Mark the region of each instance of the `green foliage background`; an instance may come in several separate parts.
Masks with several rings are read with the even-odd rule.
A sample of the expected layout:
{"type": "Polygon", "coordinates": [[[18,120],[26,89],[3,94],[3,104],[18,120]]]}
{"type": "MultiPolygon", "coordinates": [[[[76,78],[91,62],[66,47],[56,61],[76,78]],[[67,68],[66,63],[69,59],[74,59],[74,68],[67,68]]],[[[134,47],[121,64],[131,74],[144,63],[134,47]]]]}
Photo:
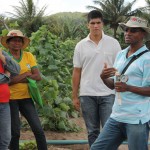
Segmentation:
{"type": "Polygon", "coordinates": [[[72,86],[71,79],[73,66],[72,65],[73,52],[77,41],[75,40],[66,39],[65,41],[60,40],[60,38],[48,31],[47,25],[43,25],[37,32],[33,33],[30,39],[31,39],[31,43],[29,49],[36,57],[38,64],[40,70],[43,78],[43,80],[38,83],[44,103],[44,107],[43,109],[39,109],[39,111],[42,116],[42,124],[44,128],[44,129],[48,130],[49,129],[53,130],[70,131],[78,131],[79,129],[76,125],[69,120],[70,117],[78,117],[78,113],[74,110],[72,103],[71,96],[72,86]]]}
{"type": "MultiPolygon", "coordinates": [[[[79,116],[78,112],[74,110],[71,97],[72,87],[72,82],[71,84],[72,77],[72,73],[73,65],[72,61],[74,49],[77,42],[86,36],[88,32],[86,25],[85,14],[79,13],[72,14],[66,13],[64,17],[59,17],[60,13],[59,15],[48,17],[43,26],[40,27],[36,32],[32,32],[30,37],[31,41],[26,51],[30,51],[36,57],[39,69],[40,69],[43,80],[37,83],[39,87],[44,104],[44,108],[40,108],[37,104],[36,106],[38,110],[43,128],[46,130],[65,131],[78,131],[81,129],[77,125],[70,120],[70,118],[79,116]]],[[[17,22],[9,21],[9,30],[12,29],[18,29],[22,31],[21,27],[19,27],[17,22]]],[[[8,29],[2,29],[1,36],[7,35],[8,29]]],[[[23,122],[21,127],[28,127],[27,123],[23,122]]],[[[62,16],[65,14],[60,14],[62,16]]]]}

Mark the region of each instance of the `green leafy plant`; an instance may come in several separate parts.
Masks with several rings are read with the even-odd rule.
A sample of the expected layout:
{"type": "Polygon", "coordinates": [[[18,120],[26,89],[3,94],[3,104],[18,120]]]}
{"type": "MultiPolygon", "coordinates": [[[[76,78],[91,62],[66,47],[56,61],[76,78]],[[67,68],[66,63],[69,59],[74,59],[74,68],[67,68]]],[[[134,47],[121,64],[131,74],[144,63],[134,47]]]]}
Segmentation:
{"type": "Polygon", "coordinates": [[[37,150],[37,146],[35,141],[28,141],[26,142],[21,142],[19,145],[19,150],[37,150]]]}
{"type": "Polygon", "coordinates": [[[41,118],[43,127],[47,130],[49,129],[53,130],[68,131],[77,131],[81,129],[72,122],[70,121],[70,117],[77,117],[78,113],[74,110],[71,98],[71,94],[72,88],[71,89],[72,67],[73,69],[72,61],[73,53],[75,45],[77,41],[72,40],[68,39],[65,41],[63,41],[58,37],[49,32],[47,26],[44,25],[36,32],[32,34],[31,41],[30,50],[36,57],[42,76],[43,80],[38,83],[38,85],[40,89],[42,97],[44,101],[44,105],[43,110],[39,108],[39,112],[42,117],[41,118]]]}

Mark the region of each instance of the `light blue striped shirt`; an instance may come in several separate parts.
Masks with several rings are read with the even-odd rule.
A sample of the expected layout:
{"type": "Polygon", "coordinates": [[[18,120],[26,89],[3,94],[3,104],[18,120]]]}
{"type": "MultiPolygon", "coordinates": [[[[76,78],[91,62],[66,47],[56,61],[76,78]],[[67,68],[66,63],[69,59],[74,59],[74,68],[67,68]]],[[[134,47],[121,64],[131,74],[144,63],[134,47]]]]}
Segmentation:
{"type": "MultiPolygon", "coordinates": [[[[134,124],[138,124],[141,122],[142,124],[149,121],[150,119],[150,97],[146,96],[139,95],[135,93],[129,92],[120,92],[122,103],[120,106],[117,99],[118,98],[116,93],[115,102],[113,108],[112,115],[111,113],[111,118],[115,119],[117,121],[125,123],[134,124]]],[[[133,62],[131,64],[128,68],[124,74],[128,76],[128,79],[127,84],[130,85],[140,87],[149,87],[150,85],[150,52],[146,52],[136,60],[133,62]]],[[[115,61],[114,66],[120,73],[135,54],[136,55],[148,49],[146,46],[143,46],[137,51],[129,57],[127,59],[126,57],[129,47],[128,47],[120,52],[118,54],[115,61]]]]}

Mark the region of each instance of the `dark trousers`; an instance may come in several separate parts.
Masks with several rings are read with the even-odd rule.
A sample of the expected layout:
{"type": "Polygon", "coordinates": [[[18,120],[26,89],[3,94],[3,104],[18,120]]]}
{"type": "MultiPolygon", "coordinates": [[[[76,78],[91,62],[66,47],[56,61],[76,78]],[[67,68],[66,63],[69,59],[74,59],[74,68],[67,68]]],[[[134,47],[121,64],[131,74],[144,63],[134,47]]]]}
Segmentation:
{"type": "Polygon", "coordinates": [[[10,100],[11,119],[11,131],[12,136],[10,144],[10,150],[19,150],[19,146],[20,130],[20,126],[19,111],[25,117],[29,124],[34,134],[37,144],[38,150],[47,150],[46,138],[45,137],[43,129],[42,129],[40,121],[36,110],[33,102],[31,98],[27,98],[29,99],[15,100],[10,100]]]}

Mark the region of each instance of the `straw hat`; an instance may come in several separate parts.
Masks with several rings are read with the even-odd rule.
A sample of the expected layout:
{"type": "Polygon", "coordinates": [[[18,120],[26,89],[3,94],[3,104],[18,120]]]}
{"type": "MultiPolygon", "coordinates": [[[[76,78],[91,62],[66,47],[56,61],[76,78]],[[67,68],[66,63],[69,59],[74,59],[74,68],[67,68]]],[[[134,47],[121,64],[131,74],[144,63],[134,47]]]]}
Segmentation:
{"type": "Polygon", "coordinates": [[[148,26],[148,21],[147,21],[143,19],[138,17],[132,16],[128,22],[126,23],[119,23],[120,27],[124,30],[126,27],[133,28],[142,28],[144,31],[145,29],[145,31],[147,34],[146,39],[150,39],[150,28],[148,26]]]}
{"type": "Polygon", "coordinates": [[[23,44],[22,49],[24,49],[29,45],[30,41],[30,39],[24,36],[22,32],[19,30],[13,30],[9,31],[10,32],[6,35],[8,36],[2,36],[1,39],[1,44],[6,48],[8,48],[7,40],[10,38],[16,37],[20,37],[23,38],[23,44]]]}

